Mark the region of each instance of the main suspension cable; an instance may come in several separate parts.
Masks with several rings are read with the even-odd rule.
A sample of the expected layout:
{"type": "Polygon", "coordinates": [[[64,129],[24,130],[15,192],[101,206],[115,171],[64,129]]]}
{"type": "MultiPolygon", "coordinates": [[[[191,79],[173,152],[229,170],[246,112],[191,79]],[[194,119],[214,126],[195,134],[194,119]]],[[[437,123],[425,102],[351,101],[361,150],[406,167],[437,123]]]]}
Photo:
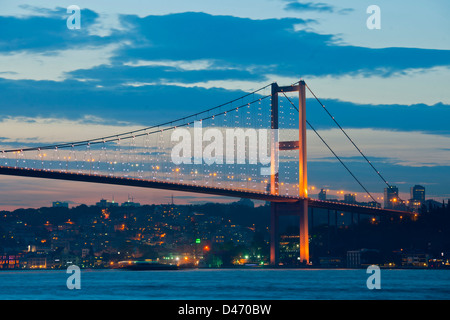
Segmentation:
{"type": "MultiPolygon", "coordinates": [[[[339,123],[337,121],[334,117],[320,100],[306,83],[305,84],[309,91],[325,111],[338,127],[346,137],[352,144],[361,155],[371,167],[383,181],[387,186],[390,190],[392,187],[388,182],[381,174],[379,170],[375,168],[373,164],[356,144],[349,136],[339,123]]],[[[403,201],[398,195],[397,196],[401,201],[403,201]]]]}
{"type": "MultiPolygon", "coordinates": [[[[68,148],[76,146],[81,146],[89,144],[99,144],[101,143],[128,139],[154,133],[157,132],[170,130],[179,127],[186,126],[193,122],[193,120],[176,125],[173,124],[179,122],[205,114],[210,114],[211,111],[218,109],[255,94],[263,90],[272,84],[269,84],[254,91],[246,94],[240,97],[219,105],[200,112],[188,115],[178,119],[139,129],[132,131],[122,133],[88,140],[83,140],[74,142],[57,144],[35,147],[16,149],[1,150],[0,153],[25,152],[23,151],[45,150],[59,148],[68,148]],[[168,125],[171,127],[164,129],[159,128],[166,126],[168,125]],[[153,128],[155,131],[147,133],[153,128]]],[[[205,120],[215,116],[220,115],[233,110],[234,109],[239,109],[270,97],[270,95],[266,95],[234,108],[217,114],[216,115],[203,117],[201,120],[205,120]]]]}
{"type": "MultiPolygon", "coordinates": [[[[369,196],[374,202],[379,203],[375,199],[371,194],[364,186],[360,181],[347,166],[342,160],[334,151],[311,124],[308,120],[305,120],[306,122],[309,126],[330,151],[344,167],[369,196]]],[[[283,94],[298,113],[300,111],[284,92],[282,92],[283,94]]]]}
{"type": "Polygon", "coordinates": [[[391,187],[389,183],[386,180],[374,166],[372,163],[365,155],[349,136],[346,132],[337,121],[333,115],[331,115],[331,114],[325,106],[317,97],[307,84],[305,84],[308,89],[310,92],[330,117],[343,133],[352,144],[368,163],[389,188],[390,187],[391,187]]]}

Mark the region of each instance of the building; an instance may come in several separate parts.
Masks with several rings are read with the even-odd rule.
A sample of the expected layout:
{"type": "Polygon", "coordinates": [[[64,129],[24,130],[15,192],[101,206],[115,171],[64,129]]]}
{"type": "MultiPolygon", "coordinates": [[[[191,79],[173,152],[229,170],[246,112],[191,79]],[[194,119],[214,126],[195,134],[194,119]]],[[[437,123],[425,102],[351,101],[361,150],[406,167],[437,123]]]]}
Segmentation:
{"type": "Polygon", "coordinates": [[[44,256],[34,256],[27,259],[27,268],[30,269],[43,269],[47,268],[47,258],[44,256]]]}
{"type": "Polygon", "coordinates": [[[326,201],[327,197],[326,196],[326,190],[322,189],[321,190],[318,195],[318,200],[326,201]]]}
{"type": "Polygon", "coordinates": [[[59,207],[68,208],[69,206],[68,202],[54,201],[56,202],[52,202],[52,207],[59,207]]]}
{"type": "Polygon", "coordinates": [[[347,268],[356,268],[367,267],[376,264],[376,265],[380,264],[381,259],[380,258],[380,251],[373,249],[359,249],[361,250],[347,251],[347,268]]]}
{"type": "Polygon", "coordinates": [[[7,255],[1,255],[0,258],[0,269],[16,269],[20,268],[20,264],[22,256],[20,254],[14,255],[9,255],[5,254],[7,255]]]}
{"type": "Polygon", "coordinates": [[[332,268],[339,268],[343,266],[343,262],[341,257],[331,257],[325,256],[327,257],[319,257],[319,264],[321,267],[332,268]]]}
{"type": "Polygon", "coordinates": [[[357,268],[361,267],[361,252],[358,250],[354,251],[347,251],[347,267],[350,268],[357,268]]]}
{"type": "Polygon", "coordinates": [[[213,236],[212,241],[214,243],[223,244],[225,241],[225,237],[222,233],[218,233],[213,236]]]}
{"type": "Polygon", "coordinates": [[[411,253],[406,252],[402,254],[402,266],[405,267],[427,267],[429,258],[425,253],[409,252],[411,253]]]}
{"type": "Polygon", "coordinates": [[[114,202],[114,200],[111,202],[107,200],[103,199],[100,200],[100,201],[96,203],[96,206],[101,208],[118,207],[119,205],[118,203],[114,202]]]}
{"type": "Polygon", "coordinates": [[[423,204],[425,201],[425,189],[424,187],[419,185],[415,185],[413,188],[412,186],[410,190],[411,194],[411,198],[412,200],[416,200],[423,204]]]}
{"type": "Polygon", "coordinates": [[[279,259],[283,264],[294,265],[299,263],[299,235],[280,235],[279,251],[279,255],[280,255],[279,259]]]}
{"type": "Polygon", "coordinates": [[[344,197],[344,201],[345,203],[354,204],[356,203],[356,194],[345,194],[344,197]]]}
{"type": "Polygon", "coordinates": [[[381,208],[381,204],[377,202],[373,201],[369,201],[371,202],[367,202],[365,205],[370,207],[381,208]]]}
{"type": "Polygon", "coordinates": [[[401,202],[398,195],[398,188],[395,186],[391,186],[389,187],[384,189],[384,208],[387,209],[395,209],[400,203],[401,202]]]}
{"type": "Polygon", "coordinates": [[[414,212],[419,212],[419,210],[425,202],[425,187],[418,185],[413,186],[415,187],[411,187],[410,191],[410,195],[409,208],[414,212]]]}
{"type": "MultiPolygon", "coordinates": [[[[122,203],[121,207],[140,207],[141,205],[140,203],[134,202],[134,198],[129,196],[128,194],[128,198],[126,202],[122,203]]],[[[173,195],[172,197],[172,204],[173,202],[173,195]]]]}
{"type": "Polygon", "coordinates": [[[122,205],[120,206],[125,207],[140,207],[141,205],[142,204],[129,200],[125,201],[127,202],[122,203],[122,205]]]}

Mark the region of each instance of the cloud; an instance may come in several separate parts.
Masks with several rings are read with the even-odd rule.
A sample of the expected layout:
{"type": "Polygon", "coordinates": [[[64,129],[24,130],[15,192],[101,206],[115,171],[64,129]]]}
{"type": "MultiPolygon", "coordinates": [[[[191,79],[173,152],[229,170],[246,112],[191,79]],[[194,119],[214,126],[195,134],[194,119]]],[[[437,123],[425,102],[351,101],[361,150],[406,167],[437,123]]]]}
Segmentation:
{"type": "Polygon", "coordinates": [[[97,66],[109,63],[114,51],[118,48],[118,44],[109,44],[101,46],[82,46],[78,48],[74,48],[51,51],[51,53],[46,51],[42,52],[34,52],[25,50],[13,54],[0,52],[0,63],[3,67],[4,72],[0,73],[0,76],[5,79],[20,79],[61,81],[67,78],[67,73],[76,70],[93,68],[97,66]]]}
{"type": "Polygon", "coordinates": [[[21,146],[27,145],[40,146],[44,144],[52,144],[77,140],[85,140],[114,134],[135,129],[139,129],[142,127],[125,122],[105,122],[105,120],[98,117],[90,116],[86,116],[79,120],[75,120],[56,118],[30,117],[18,116],[20,117],[8,117],[0,121],[4,136],[0,139],[2,146],[8,145],[21,146]],[[26,128],[26,130],[21,130],[21,128],[26,128]]]}
{"type": "Polygon", "coordinates": [[[109,123],[115,123],[122,121],[144,126],[160,123],[198,112],[234,99],[247,93],[240,90],[234,91],[216,88],[207,89],[196,87],[188,88],[170,85],[130,86],[97,87],[95,83],[70,80],[56,81],[10,80],[0,78],[0,93],[2,97],[0,101],[0,118],[23,116],[27,117],[82,120],[88,115],[98,117],[109,123]],[[23,94],[25,89],[28,94],[23,94]]]}
{"type": "Polygon", "coordinates": [[[255,20],[230,16],[215,16],[203,13],[188,12],[184,13],[141,17],[133,15],[122,15],[117,29],[112,29],[109,35],[103,37],[92,33],[99,18],[98,14],[85,8],[82,12],[83,22],[82,30],[68,30],[64,22],[65,10],[55,9],[61,16],[0,17],[0,24],[7,26],[8,30],[0,42],[3,53],[0,57],[8,66],[9,77],[16,79],[44,79],[46,75],[51,79],[65,79],[61,74],[65,71],[65,77],[92,79],[104,85],[115,79],[111,75],[124,75],[116,79],[137,77],[146,78],[137,81],[155,83],[154,78],[184,83],[231,80],[241,81],[266,79],[268,74],[285,77],[338,76],[346,75],[367,77],[375,75],[386,78],[401,74],[404,70],[423,69],[450,65],[448,50],[405,48],[391,48],[373,49],[341,44],[336,35],[315,33],[305,29],[313,20],[293,18],[255,20]],[[47,72],[40,72],[41,77],[33,76],[19,64],[13,61],[22,55],[28,70],[47,69],[47,72]],[[194,65],[199,61],[208,63],[208,69],[184,69],[180,66],[194,65]],[[80,56],[78,63],[71,53],[89,52],[90,58],[80,56]],[[35,59],[29,54],[36,54],[35,59]],[[97,62],[88,64],[90,60],[97,62]]]}
{"type": "MultiPolygon", "coordinates": [[[[382,163],[390,163],[398,166],[421,167],[444,166],[448,165],[448,161],[450,154],[449,150],[442,150],[442,145],[450,145],[450,135],[445,135],[433,134],[416,131],[385,130],[381,129],[361,128],[363,129],[351,129],[345,130],[348,134],[369,158],[373,158],[382,159],[382,163]]],[[[332,129],[319,130],[320,135],[331,145],[338,155],[344,159],[351,161],[359,161],[364,163],[364,160],[350,142],[349,143],[339,129],[332,129]]],[[[312,131],[308,131],[309,142],[308,158],[313,161],[322,161],[325,159],[330,159],[331,154],[316,137],[312,131]]]]}
{"type": "MultiPolygon", "coordinates": [[[[436,133],[444,135],[449,135],[450,131],[446,123],[446,119],[450,114],[450,110],[449,105],[440,103],[431,106],[423,104],[402,105],[398,104],[383,104],[375,105],[354,103],[332,99],[321,99],[321,101],[331,113],[344,128],[367,128],[388,129],[396,131],[419,131],[429,133],[436,133]]],[[[334,127],[333,122],[315,99],[307,99],[307,116],[309,120],[316,128],[320,129],[334,127]]]]}
{"type": "MultiPolygon", "coordinates": [[[[369,76],[359,75],[343,75],[337,76],[307,77],[306,82],[318,91],[317,92],[322,98],[347,99],[359,104],[388,105],[386,104],[411,105],[423,103],[431,106],[439,103],[450,104],[450,93],[447,89],[447,85],[450,74],[450,67],[446,67],[436,67],[424,69],[406,69],[387,77],[380,75],[373,75],[369,76]]],[[[287,79],[286,82],[292,81],[292,79],[287,79]]]]}
{"type": "MultiPolygon", "coordinates": [[[[409,188],[417,184],[426,185],[427,198],[434,198],[441,199],[450,195],[450,188],[445,178],[450,175],[450,166],[416,167],[402,166],[387,162],[372,157],[370,158],[376,167],[388,181],[391,185],[397,185],[403,199],[410,199],[409,188]]],[[[308,163],[308,184],[315,187],[317,191],[324,187],[334,190],[345,190],[345,194],[351,192],[360,195],[365,194],[361,187],[350,175],[341,164],[336,161],[313,161],[308,163]]],[[[366,162],[345,162],[356,176],[369,191],[377,197],[383,197],[383,191],[386,185],[368,165],[366,162]]]]}
{"type": "MultiPolygon", "coordinates": [[[[94,26],[99,16],[96,12],[86,9],[81,9],[82,19],[81,29],[77,30],[68,30],[66,20],[71,14],[67,14],[67,8],[57,8],[53,10],[41,9],[33,7],[33,10],[41,10],[45,15],[35,15],[20,17],[0,16],[0,24],[3,30],[7,30],[7,32],[2,32],[2,36],[0,42],[0,52],[6,52],[10,54],[14,52],[30,51],[34,53],[39,52],[45,52],[50,55],[52,51],[58,51],[69,48],[76,48],[82,46],[96,46],[111,43],[111,37],[102,37],[95,35],[89,33],[90,28],[94,26]]],[[[120,32],[116,32],[116,41],[120,32]]]]}
{"type": "Polygon", "coordinates": [[[170,66],[144,65],[133,66],[119,65],[102,65],[94,68],[74,71],[70,72],[70,78],[75,79],[94,79],[103,85],[117,85],[127,83],[162,83],[173,82],[192,83],[204,81],[225,80],[233,80],[237,79],[244,80],[250,80],[255,82],[265,80],[263,76],[245,70],[241,70],[230,68],[222,68],[207,67],[206,69],[194,70],[188,70],[170,66]]]}
{"type": "Polygon", "coordinates": [[[331,13],[335,12],[335,7],[327,4],[325,3],[318,3],[308,2],[304,3],[295,1],[292,1],[285,5],[285,10],[302,11],[313,11],[331,13]]]}
{"type": "Polygon", "coordinates": [[[335,13],[343,15],[347,14],[355,10],[352,8],[346,8],[340,9],[334,6],[330,5],[326,3],[303,2],[288,0],[284,0],[289,3],[287,3],[284,8],[285,10],[290,11],[296,11],[303,12],[310,11],[322,13],[335,13]]]}
{"type": "Polygon", "coordinates": [[[61,17],[60,15],[63,9],[53,10],[48,8],[44,8],[26,4],[21,4],[23,5],[18,5],[18,8],[25,10],[27,12],[26,16],[39,16],[49,18],[61,17]]]}
{"type": "Polygon", "coordinates": [[[182,60],[195,61],[201,60],[214,61],[218,65],[223,64],[246,70],[251,66],[254,73],[263,74],[277,74],[281,76],[317,76],[350,74],[355,75],[376,75],[387,77],[407,69],[426,68],[450,65],[450,56],[446,50],[417,49],[413,48],[392,48],[374,49],[338,44],[338,39],[333,35],[320,34],[296,28],[296,24],[306,26],[311,22],[305,20],[292,18],[255,20],[226,16],[214,16],[202,13],[183,13],[160,16],[149,16],[141,18],[136,16],[121,16],[122,25],[128,25],[131,45],[120,47],[114,60],[116,64],[122,64],[145,60],[158,61],[178,61],[182,60]]]}
{"type": "MultiPolygon", "coordinates": [[[[121,121],[144,126],[160,123],[198,112],[234,99],[247,93],[246,89],[240,90],[255,85],[262,86],[267,82],[251,81],[247,82],[234,80],[235,90],[220,89],[214,86],[229,86],[218,83],[222,80],[212,81],[208,88],[197,87],[198,82],[187,86],[183,83],[200,79],[206,75],[203,70],[195,71],[184,79],[175,71],[173,77],[165,76],[168,82],[171,78],[172,84],[167,84],[155,75],[155,84],[146,84],[137,80],[148,81],[153,80],[144,73],[140,73],[142,78],[135,78],[136,83],[129,82],[126,87],[115,80],[114,68],[102,67],[95,72],[108,72],[100,78],[114,78],[108,82],[67,80],[61,81],[44,81],[0,79],[0,117],[34,117],[79,120],[85,121],[85,116],[94,116],[110,123],[121,121]],[[99,83],[109,84],[109,86],[97,87],[99,83]],[[184,81],[177,85],[174,80],[184,81]],[[23,94],[26,89],[27,95],[23,94]]],[[[374,128],[407,131],[419,131],[431,133],[450,134],[447,120],[450,116],[450,106],[444,102],[431,105],[421,104],[379,104],[357,103],[323,97],[329,90],[315,81],[310,83],[312,89],[344,128],[374,128]]],[[[308,95],[307,104],[307,116],[313,125],[319,129],[334,127],[333,123],[317,102],[308,95]]],[[[121,81],[130,80],[139,73],[130,72],[116,75],[121,81]]],[[[153,71],[164,75],[163,71],[157,67],[153,71]]],[[[342,97],[346,97],[351,94],[343,92],[342,97]]],[[[223,77],[231,73],[224,72],[223,77]]],[[[290,105],[284,99],[284,105],[290,105]]],[[[221,77],[219,72],[215,77],[221,77]]],[[[0,137],[5,135],[0,132],[0,137]]]]}

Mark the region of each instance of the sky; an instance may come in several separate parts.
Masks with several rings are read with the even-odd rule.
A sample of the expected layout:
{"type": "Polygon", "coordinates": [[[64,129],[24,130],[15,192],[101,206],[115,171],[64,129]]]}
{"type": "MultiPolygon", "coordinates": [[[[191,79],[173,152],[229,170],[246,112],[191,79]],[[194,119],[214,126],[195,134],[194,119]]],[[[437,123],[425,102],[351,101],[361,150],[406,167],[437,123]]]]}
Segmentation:
{"type": "MultiPolygon", "coordinates": [[[[273,82],[286,86],[303,78],[391,184],[398,186],[403,199],[409,199],[409,188],[417,183],[426,187],[428,197],[441,201],[450,197],[450,46],[449,2],[445,0],[418,1],[364,0],[319,1],[273,0],[114,1],[108,0],[72,1],[36,1],[2,0],[0,6],[0,149],[36,144],[78,140],[156,124],[217,105],[273,82]],[[67,7],[74,4],[81,8],[81,29],[67,29],[67,7]],[[366,11],[371,4],[380,7],[380,29],[368,29],[366,21],[372,15],[366,11]]],[[[0,209],[49,206],[53,200],[92,204],[102,198],[124,202],[130,194],[140,203],[169,202],[173,192],[25,178],[0,177],[0,209]]],[[[374,194],[381,197],[385,185],[358,155],[311,96],[307,96],[307,117],[374,194]]],[[[314,135],[308,130],[308,177],[310,186],[329,189],[331,194],[340,190],[361,194],[362,190],[314,135]]],[[[174,192],[175,202],[189,203],[224,199],[174,192]]]]}

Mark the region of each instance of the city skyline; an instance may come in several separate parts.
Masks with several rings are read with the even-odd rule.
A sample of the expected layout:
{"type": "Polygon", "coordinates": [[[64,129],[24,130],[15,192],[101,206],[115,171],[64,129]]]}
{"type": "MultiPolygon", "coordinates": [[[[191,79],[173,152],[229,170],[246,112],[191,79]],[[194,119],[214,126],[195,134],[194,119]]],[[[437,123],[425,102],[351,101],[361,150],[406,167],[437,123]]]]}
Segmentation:
{"type": "MultiPolygon", "coordinates": [[[[177,205],[172,202],[158,205],[142,205],[130,199],[122,204],[102,199],[93,206],[80,205],[69,208],[65,203],[54,202],[52,207],[17,210],[13,212],[1,211],[0,219],[2,223],[0,242],[3,253],[0,257],[0,269],[64,269],[73,263],[83,268],[115,269],[130,265],[130,261],[155,262],[186,268],[252,267],[269,267],[269,216],[270,205],[256,207],[252,201],[244,199],[227,204],[177,205]]],[[[386,268],[447,268],[450,264],[448,246],[440,240],[440,230],[448,225],[449,200],[446,204],[425,206],[418,214],[391,217],[349,213],[318,209],[310,212],[311,246],[313,250],[312,266],[322,268],[360,268],[375,263],[386,268]],[[420,236],[428,240],[416,243],[417,237],[411,230],[430,223],[432,228],[424,231],[420,236]],[[367,232],[380,239],[375,244],[367,236],[367,232]],[[391,241],[382,241],[390,232],[391,241]],[[354,242],[352,237],[358,237],[361,241],[354,242]]],[[[281,265],[289,267],[301,267],[298,245],[299,238],[293,217],[280,221],[279,247],[281,265]]]]}
{"type": "MultiPolygon", "coordinates": [[[[178,205],[182,205],[191,204],[195,205],[213,203],[223,204],[236,202],[236,197],[211,196],[203,200],[199,200],[195,202],[186,203],[183,197],[174,196],[174,193],[167,192],[165,196],[154,202],[145,201],[141,203],[140,200],[136,199],[133,194],[112,194],[98,198],[92,202],[75,202],[70,199],[61,199],[52,201],[43,207],[64,207],[68,208],[82,205],[106,207],[112,206],[113,207],[132,205],[140,206],[143,205],[163,205],[167,204],[178,205]]],[[[384,193],[382,197],[377,197],[376,199],[382,207],[392,209],[396,207],[392,202],[393,198],[401,204],[418,212],[422,205],[426,205],[426,201],[434,201],[434,203],[440,203],[434,199],[426,197],[426,188],[419,185],[415,185],[410,187],[409,197],[402,198],[396,186],[392,186],[392,194],[386,197],[388,188],[384,188],[384,193]]],[[[358,197],[358,193],[348,193],[342,190],[337,191],[336,194],[330,193],[330,189],[318,188],[311,186],[312,193],[309,193],[309,197],[316,199],[325,201],[329,200],[347,203],[369,203],[373,200],[368,196],[358,197]]],[[[261,200],[247,199],[253,202],[257,206],[264,206],[267,202],[261,200]]],[[[29,207],[5,209],[1,209],[5,211],[11,211],[16,209],[35,208],[35,209],[40,207],[36,205],[29,207]]]]}

